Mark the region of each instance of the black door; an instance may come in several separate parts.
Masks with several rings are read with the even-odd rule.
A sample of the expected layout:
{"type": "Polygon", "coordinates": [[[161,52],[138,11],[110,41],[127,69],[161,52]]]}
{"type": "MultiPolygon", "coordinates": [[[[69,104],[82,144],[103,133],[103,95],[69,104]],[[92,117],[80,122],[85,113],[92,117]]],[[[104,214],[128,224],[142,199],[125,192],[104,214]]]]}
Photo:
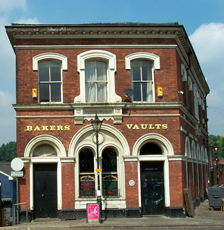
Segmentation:
{"type": "Polygon", "coordinates": [[[34,212],[35,218],[56,218],[57,216],[57,164],[34,164],[34,212]]]}
{"type": "Polygon", "coordinates": [[[142,214],[145,215],[159,215],[164,214],[165,210],[164,193],[164,185],[163,166],[163,162],[141,162],[141,186],[142,208],[142,214]]]}

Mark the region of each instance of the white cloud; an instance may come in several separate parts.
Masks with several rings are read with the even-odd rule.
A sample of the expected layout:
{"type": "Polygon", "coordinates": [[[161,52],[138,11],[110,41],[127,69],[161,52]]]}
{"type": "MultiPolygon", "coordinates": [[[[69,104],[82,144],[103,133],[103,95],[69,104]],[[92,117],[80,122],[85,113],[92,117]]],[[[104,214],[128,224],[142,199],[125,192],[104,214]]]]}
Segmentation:
{"type": "Polygon", "coordinates": [[[16,22],[16,23],[25,24],[39,24],[40,23],[38,19],[36,18],[30,18],[28,19],[22,18],[17,21],[16,22]]]}
{"type": "Polygon", "coordinates": [[[0,9],[0,13],[7,13],[13,10],[14,9],[18,8],[24,11],[28,10],[27,9],[26,0],[0,0],[0,5],[1,5],[0,9]]]}
{"type": "Polygon", "coordinates": [[[14,99],[13,95],[12,95],[8,92],[4,92],[0,90],[0,108],[8,106],[11,106],[12,102],[13,104],[14,99]]]}
{"type": "Polygon", "coordinates": [[[208,24],[204,24],[199,27],[191,36],[190,34],[190,39],[199,59],[201,63],[208,63],[217,59],[219,59],[224,60],[224,54],[223,56],[224,48],[224,24],[222,23],[210,23],[208,24]]]}
{"type": "Polygon", "coordinates": [[[219,112],[220,110],[224,111],[224,57],[224,23],[210,23],[201,25],[193,34],[189,36],[193,47],[197,56],[203,72],[206,79],[210,88],[210,93],[207,98],[209,122],[209,129],[216,135],[223,135],[223,126],[219,125],[220,123],[220,117],[223,114],[219,112]]]}

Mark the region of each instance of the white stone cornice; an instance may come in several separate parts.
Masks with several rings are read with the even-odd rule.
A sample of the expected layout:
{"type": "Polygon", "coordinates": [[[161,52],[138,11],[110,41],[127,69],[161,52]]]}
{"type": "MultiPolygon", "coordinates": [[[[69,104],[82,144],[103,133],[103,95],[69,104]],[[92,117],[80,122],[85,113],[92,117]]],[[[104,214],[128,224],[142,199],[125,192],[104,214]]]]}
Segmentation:
{"type": "Polygon", "coordinates": [[[140,44],[136,45],[130,44],[121,44],[123,45],[117,44],[109,44],[105,45],[15,45],[14,48],[17,49],[82,49],[86,48],[91,49],[102,49],[109,48],[113,49],[120,48],[128,49],[133,48],[152,48],[169,49],[173,49],[177,48],[177,45],[173,44],[163,44],[159,45],[155,44],[150,44],[144,45],[140,44]]]}

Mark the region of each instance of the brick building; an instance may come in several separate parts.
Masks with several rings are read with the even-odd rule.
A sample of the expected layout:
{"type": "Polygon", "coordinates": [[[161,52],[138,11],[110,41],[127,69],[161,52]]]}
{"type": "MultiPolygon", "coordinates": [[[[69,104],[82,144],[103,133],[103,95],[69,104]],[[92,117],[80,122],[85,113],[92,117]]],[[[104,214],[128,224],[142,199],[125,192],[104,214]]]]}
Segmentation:
{"type": "Polygon", "coordinates": [[[16,56],[16,102],[13,106],[16,111],[17,129],[17,156],[24,160],[24,177],[19,179],[19,202],[27,202],[33,218],[57,217],[62,218],[74,218],[78,216],[85,216],[86,204],[96,202],[97,186],[97,168],[96,139],[91,123],[97,114],[102,123],[99,135],[99,161],[102,172],[100,172],[100,192],[102,196],[102,210],[112,216],[130,216],[161,215],[185,217],[184,188],[190,188],[192,199],[196,205],[204,198],[208,177],[206,97],[209,89],[192,46],[183,26],[177,23],[159,24],[129,23],[116,23],[114,24],[53,25],[13,24],[5,28],[16,56]]]}

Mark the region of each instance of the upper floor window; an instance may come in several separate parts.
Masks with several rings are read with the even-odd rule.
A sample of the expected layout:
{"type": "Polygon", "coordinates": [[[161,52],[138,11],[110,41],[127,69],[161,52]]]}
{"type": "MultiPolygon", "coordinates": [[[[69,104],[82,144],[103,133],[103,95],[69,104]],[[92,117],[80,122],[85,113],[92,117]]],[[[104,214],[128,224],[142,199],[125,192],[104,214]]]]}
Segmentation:
{"type": "Polygon", "coordinates": [[[131,78],[133,93],[132,100],[135,101],[153,101],[153,88],[152,69],[152,65],[150,62],[142,60],[136,60],[131,62],[131,78]]]}
{"type": "Polygon", "coordinates": [[[106,102],[107,100],[107,63],[100,61],[87,61],[85,64],[85,84],[86,98],[86,102],[106,102]]]}
{"type": "Polygon", "coordinates": [[[61,54],[55,53],[42,53],[33,57],[33,70],[37,70],[38,72],[38,94],[39,102],[55,103],[62,102],[62,71],[67,70],[67,57],[61,54]]]}
{"type": "Polygon", "coordinates": [[[134,101],[151,102],[155,100],[154,89],[154,70],[156,69],[160,69],[160,60],[159,56],[156,55],[151,53],[145,52],[137,52],[129,55],[125,57],[125,67],[127,70],[131,70],[131,80],[133,92],[132,100],[134,101]]]}
{"type": "Polygon", "coordinates": [[[116,55],[110,52],[102,50],[90,50],[77,55],[77,68],[80,75],[80,94],[74,98],[74,102],[82,103],[91,102],[110,102],[112,103],[117,102],[121,102],[121,97],[115,93],[115,83],[116,61],[116,55]]]}
{"type": "Polygon", "coordinates": [[[43,61],[45,62],[40,62],[38,66],[39,88],[39,102],[61,102],[62,81],[61,78],[61,65],[59,62],[53,61],[43,61]]]}

